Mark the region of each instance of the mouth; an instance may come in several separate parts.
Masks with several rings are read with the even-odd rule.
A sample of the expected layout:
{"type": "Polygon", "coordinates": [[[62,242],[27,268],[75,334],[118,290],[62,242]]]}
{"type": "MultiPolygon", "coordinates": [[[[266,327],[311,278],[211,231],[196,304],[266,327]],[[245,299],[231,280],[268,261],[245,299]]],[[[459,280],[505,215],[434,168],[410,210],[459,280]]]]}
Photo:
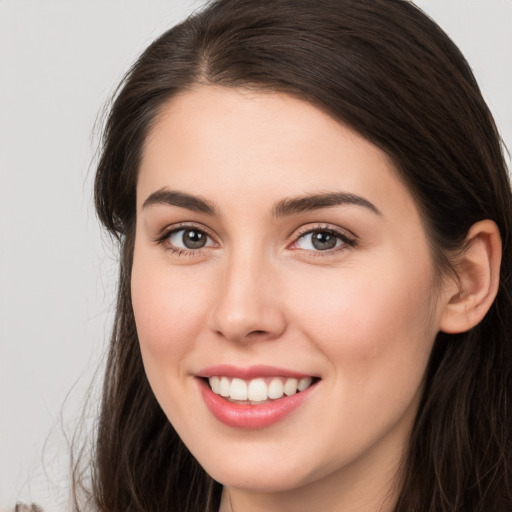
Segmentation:
{"type": "Polygon", "coordinates": [[[203,370],[196,378],[204,401],[207,407],[216,419],[230,427],[246,429],[259,429],[271,426],[286,417],[312,396],[322,378],[316,376],[303,374],[286,370],[262,366],[242,369],[224,365],[203,370]]]}
{"type": "Polygon", "coordinates": [[[258,377],[250,380],[227,376],[216,375],[203,379],[213,393],[233,403],[258,405],[291,396],[306,390],[320,380],[318,377],[303,377],[299,378],[293,377],[276,376],[272,377],[258,377]]]}

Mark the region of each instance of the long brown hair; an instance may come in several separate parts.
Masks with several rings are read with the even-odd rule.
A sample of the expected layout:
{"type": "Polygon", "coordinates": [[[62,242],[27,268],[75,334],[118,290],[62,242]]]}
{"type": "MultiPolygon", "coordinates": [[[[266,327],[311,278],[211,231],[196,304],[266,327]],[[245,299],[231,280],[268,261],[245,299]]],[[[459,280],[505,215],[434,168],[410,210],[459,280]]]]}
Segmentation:
{"type": "MultiPolygon", "coordinates": [[[[217,0],[161,36],[140,56],[119,87],[105,127],[95,186],[96,210],[105,228],[119,240],[121,255],[117,308],[105,376],[101,409],[92,464],[92,486],[87,501],[92,509],[106,512],[217,511],[222,486],[210,478],[188,451],[161,410],[149,386],[141,360],[130,295],[130,279],[134,240],[136,180],[144,141],[163,104],[176,93],[201,83],[288,93],[318,106],[389,154],[421,211],[439,273],[450,270],[449,252],[461,247],[470,226],[481,219],[494,219],[500,230],[504,248],[498,297],[482,322],[468,332],[456,335],[438,334],[427,370],[426,384],[403,467],[403,476],[395,512],[509,512],[512,508],[510,447],[512,366],[512,213],[511,192],[497,129],[467,62],[447,35],[412,3],[401,0],[217,0]]],[[[77,497],[76,509],[83,509],[77,497]]]]}

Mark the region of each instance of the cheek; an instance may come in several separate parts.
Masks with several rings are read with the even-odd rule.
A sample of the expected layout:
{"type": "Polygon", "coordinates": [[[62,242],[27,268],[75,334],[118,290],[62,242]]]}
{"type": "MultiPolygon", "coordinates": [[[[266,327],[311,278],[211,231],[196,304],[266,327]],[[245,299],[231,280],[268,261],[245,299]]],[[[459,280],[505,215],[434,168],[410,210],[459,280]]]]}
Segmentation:
{"type": "MultiPolygon", "coordinates": [[[[312,297],[304,291],[312,288],[304,282],[304,290],[295,290],[296,294],[301,293],[302,299],[299,307],[295,312],[295,318],[308,339],[313,341],[329,363],[328,378],[324,383],[330,387],[330,396],[336,397],[337,405],[332,402],[330,412],[335,430],[343,426],[343,439],[351,439],[354,448],[365,448],[369,439],[374,439],[391,429],[404,417],[412,421],[421,396],[426,366],[436,332],[432,311],[430,282],[426,274],[419,277],[410,274],[411,279],[396,280],[398,275],[404,277],[404,268],[396,275],[391,271],[386,275],[379,277],[369,271],[351,279],[337,279],[338,284],[327,280],[323,283],[316,278],[316,287],[323,285],[323,292],[312,297]]],[[[339,439],[338,433],[332,432],[333,439],[339,439]]],[[[339,441],[334,441],[332,447],[338,446],[339,441]]],[[[411,428],[408,422],[403,428],[411,428]]]]}
{"type": "Polygon", "coordinates": [[[149,258],[137,257],[137,251],[134,258],[131,287],[133,308],[140,345],[148,375],[154,372],[150,365],[155,365],[163,368],[170,363],[174,366],[183,358],[192,347],[193,341],[197,336],[204,322],[204,306],[202,302],[203,297],[200,290],[190,284],[194,282],[187,278],[187,270],[178,273],[172,272],[165,266],[149,258]]]}
{"type": "Polygon", "coordinates": [[[302,290],[294,289],[293,294],[301,297],[294,315],[307,337],[313,340],[331,363],[333,373],[340,375],[346,385],[364,385],[366,389],[376,391],[393,386],[406,386],[413,391],[421,382],[436,333],[436,314],[433,300],[429,265],[427,260],[423,266],[399,265],[386,264],[386,273],[381,273],[369,266],[360,272],[348,270],[346,279],[341,274],[332,279],[327,274],[323,280],[314,275],[314,287],[322,292],[313,295],[306,290],[311,290],[313,283],[304,278],[301,283],[302,290]]]}
{"type": "Polygon", "coordinates": [[[187,271],[182,269],[178,272],[171,272],[169,267],[149,257],[139,257],[135,252],[131,286],[133,307],[142,360],[149,383],[158,402],[175,428],[183,432],[189,428],[187,421],[195,421],[189,401],[181,399],[186,393],[173,393],[169,390],[177,389],[188,390],[193,383],[188,374],[189,369],[186,362],[204,325],[204,297],[199,290],[189,284],[193,281],[186,277],[187,271]]]}

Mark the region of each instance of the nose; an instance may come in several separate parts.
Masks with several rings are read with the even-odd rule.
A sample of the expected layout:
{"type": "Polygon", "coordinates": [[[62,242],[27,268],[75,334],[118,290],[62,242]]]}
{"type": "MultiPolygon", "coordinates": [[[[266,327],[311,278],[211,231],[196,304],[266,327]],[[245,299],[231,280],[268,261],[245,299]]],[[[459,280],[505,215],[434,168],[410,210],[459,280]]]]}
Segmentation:
{"type": "Polygon", "coordinates": [[[286,328],[286,320],[280,296],[276,269],[262,258],[241,256],[225,261],[225,266],[219,278],[219,286],[214,294],[215,302],[210,312],[209,323],[210,329],[223,338],[240,343],[258,340],[272,340],[282,335],[286,328]]]}

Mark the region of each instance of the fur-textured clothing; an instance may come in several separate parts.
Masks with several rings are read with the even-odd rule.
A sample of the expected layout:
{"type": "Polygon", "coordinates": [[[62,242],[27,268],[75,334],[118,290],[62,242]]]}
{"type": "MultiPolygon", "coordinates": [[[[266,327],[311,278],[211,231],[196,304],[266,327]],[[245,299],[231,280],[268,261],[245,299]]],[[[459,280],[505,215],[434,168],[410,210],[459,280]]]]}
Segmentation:
{"type": "Polygon", "coordinates": [[[38,506],[34,504],[29,505],[25,505],[21,503],[17,503],[15,507],[14,512],[43,512],[41,508],[38,506]]]}

